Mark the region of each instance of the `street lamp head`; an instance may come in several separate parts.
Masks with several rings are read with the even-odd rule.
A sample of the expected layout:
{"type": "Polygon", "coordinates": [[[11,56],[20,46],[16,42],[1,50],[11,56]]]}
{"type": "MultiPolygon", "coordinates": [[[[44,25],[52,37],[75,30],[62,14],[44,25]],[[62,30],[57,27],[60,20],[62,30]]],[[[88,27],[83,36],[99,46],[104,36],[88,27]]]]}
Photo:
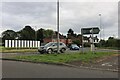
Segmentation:
{"type": "Polygon", "coordinates": [[[98,15],[101,16],[101,14],[98,15]]]}

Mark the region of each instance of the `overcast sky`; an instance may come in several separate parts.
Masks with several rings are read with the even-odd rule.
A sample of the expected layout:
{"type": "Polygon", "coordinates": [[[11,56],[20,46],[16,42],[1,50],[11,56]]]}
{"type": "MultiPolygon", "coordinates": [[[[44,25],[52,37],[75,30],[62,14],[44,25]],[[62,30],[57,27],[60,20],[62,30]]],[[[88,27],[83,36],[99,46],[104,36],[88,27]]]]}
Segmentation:
{"type": "MultiPolygon", "coordinates": [[[[113,36],[118,37],[118,3],[116,2],[61,2],[60,5],[60,31],[61,33],[66,35],[69,28],[73,29],[75,33],[80,33],[80,29],[83,28],[95,27],[98,26],[99,28],[100,20],[99,14],[101,14],[101,24],[102,28],[101,32],[102,38],[108,38],[109,36],[113,36]]],[[[57,13],[56,2],[3,2],[1,7],[0,8],[2,8],[2,24],[0,28],[1,29],[0,33],[1,33],[6,30],[11,29],[15,31],[17,31],[21,30],[24,26],[29,25],[33,27],[35,29],[43,28],[46,29],[51,29],[56,31],[57,30],[56,23],[57,13]],[[36,26],[37,28],[34,27],[36,26]]],[[[99,38],[99,35],[98,36],[99,38]]]]}

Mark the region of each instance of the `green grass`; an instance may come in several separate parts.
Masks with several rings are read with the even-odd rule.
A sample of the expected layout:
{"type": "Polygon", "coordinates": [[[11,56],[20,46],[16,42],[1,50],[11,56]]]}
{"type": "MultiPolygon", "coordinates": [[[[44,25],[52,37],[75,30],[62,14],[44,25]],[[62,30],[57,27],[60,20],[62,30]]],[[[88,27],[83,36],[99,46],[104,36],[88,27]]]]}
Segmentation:
{"type": "Polygon", "coordinates": [[[24,52],[36,52],[37,50],[37,48],[6,48],[2,46],[0,46],[0,52],[5,53],[11,53],[24,52]]]}
{"type": "Polygon", "coordinates": [[[94,54],[90,52],[88,53],[83,54],[81,53],[73,53],[67,54],[69,53],[59,54],[43,54],[39,55],[25,56],[20,56],[14,57],[14,59],[23,60],[31,61],[36,62],[41,62],[56,63],[68,63],[73,61],[77,61],[88,62],[93,61],[97,58],[100,58],[104,56],[109,56],[115,53],[103,52],[98,52],[95,54],[94,54]]]}

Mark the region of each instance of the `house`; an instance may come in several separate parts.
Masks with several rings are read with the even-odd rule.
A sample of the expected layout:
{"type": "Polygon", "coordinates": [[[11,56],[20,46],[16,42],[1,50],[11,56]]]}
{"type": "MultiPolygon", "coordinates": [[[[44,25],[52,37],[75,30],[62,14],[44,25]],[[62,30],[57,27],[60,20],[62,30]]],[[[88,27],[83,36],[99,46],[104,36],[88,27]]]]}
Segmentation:
{"type": "MultiPolygon", "coordinates": [[[[57,36],[58,32],[56,31],[53,33],[54,34],[48,37],[43,39],[44,43],[53,42],[57,42],[57,36]]],[[[66,36],[62,35],[59,33],[59,38],[61,43],[62,42],[66,44],[70,42],[72,40],[68,40],[67,41],[66,36]]]]}
{"type": "Polygon", "coordinates": [[[96,37],[98,36],[96,36],[92,38],[92,36],[90,34],[89,41],[91,43],[92,43],[92,39],[93,39],[93,43],[99,43],[99,39],[96,37]]]}

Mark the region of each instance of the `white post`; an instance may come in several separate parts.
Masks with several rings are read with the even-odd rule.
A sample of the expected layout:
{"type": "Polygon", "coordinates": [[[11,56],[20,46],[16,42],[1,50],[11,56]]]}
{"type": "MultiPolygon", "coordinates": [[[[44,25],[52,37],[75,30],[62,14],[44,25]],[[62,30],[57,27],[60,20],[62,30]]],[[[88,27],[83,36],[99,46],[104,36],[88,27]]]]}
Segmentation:
{"type": "Polygon", "coordinates": [[[27,44],[25,39],[24,44],[25,49],[26,48],[26,44],[27,44]]]}
{"type": "Polygon", "coordinates": [[[29,40],[27,40],[27,46],[29,49],[29,40]]]}
{"type": "Polygon", "coordinates": [[[33,41],[33,49],[35,46],[35,41],[33,41]]]}
{"type": "Polygon", "coordinates": [[[24,45],[23,40],[21,40],[21,44],[22,44],[21,46],[23,49],[24,45]]]}
{"type": "Polygon", "coordinates": [[[32,47],[32,41],[30,41],[30,47],[32,47]]]}
{"type": "Polygon", "coordinates": [[[5,47],[8,47],[8,40],[5,40],[5,47]]]}
{"type": "Polygon", "coordinates": [[[14,44],[15,40],[12,40],[12,47],[16,47],[15,46],[14,44]]]}
{"type": "Polygon", "coordinates": [[[20,49],[21,45],[21,41],[19,39],[18,42],[19,46],[18,46],[20,49]]]}
{"type": "Polygon", "coordinates": [[[35,41],[35,46],[37,49],[37,41],[35,41]]]}
{"type": "Polygon", "coordinates": [[[38,43],[37,47],[41,46],[40,45],[40,41],[38,41],[38,43]]]}
{"type": "Polygon", "coordinates": [[[18,45],[18,40],[15,40],[15,46],[17,49],[18,45]]]}
{"type": "Polygon", "coordinates": [[[11,40],[9,40],[9,47],[11,47],[11,40]]]}

